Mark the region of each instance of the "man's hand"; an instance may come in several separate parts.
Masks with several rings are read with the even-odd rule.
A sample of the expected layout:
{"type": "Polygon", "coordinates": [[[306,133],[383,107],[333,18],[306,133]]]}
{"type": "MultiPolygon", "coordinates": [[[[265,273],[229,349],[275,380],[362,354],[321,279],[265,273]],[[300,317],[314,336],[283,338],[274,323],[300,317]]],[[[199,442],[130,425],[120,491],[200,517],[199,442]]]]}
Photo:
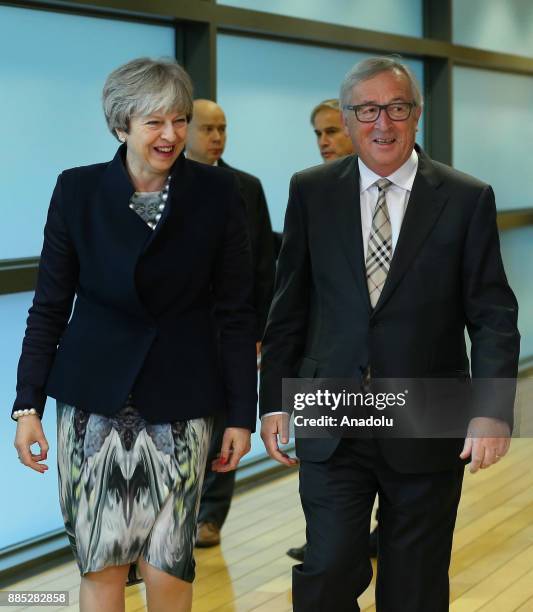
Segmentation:
{"type": "Polygon", "coordinates": [[[289,440],[289,415],[285,413],[266,416],[262,418],[261,431],[261,437],[269,456],[279,462],[288,466],[292,466],[298,463],[297,459],[286,454],[279,449],[278,440],[283,444],[287,444],[289,440]]]}
{"type": "Polygon", "coordinates": [[[212,462],[212,470],[216,472],[228,472],[236,469],[241,458],[250,451],[251,445],[250,441],[251,437],[251,433],[249,429],[233,427],[227,427],[224,432],[221,449],[219,457],[212,462]]]}
{"type": "Polygon", "coordinates": [[[17,427],[14,445],[17,450],[18,457],[22,464],[40,473],[43,473],[48,470],[48,465],[39,463],[47,459],[47,455],[49,448],[42,426],[40,418],[36,415],[25,415],[19,417],[17,421],[17,427]],[[40,454],[33,454],[31,451],[31,446],[36,443],[40,446],[40,454]]]}
{"type": "Polygon", "coordinates": [[[257,369],[260,370],[261,362],[261,346],[262,346],[261,342],[256,342],[256,355],[257,365],[257,369]]]}
{"type": "Polygon", "coordinates": [[[476,473],[479,468],[483,469],[487,468],[496,463],[507,453],[510,446],[510,429],[508,424],[503,420],[485,417],[476,417],[471,420],[469,426],[468,431],[463,450],[460,455],[460,459],[466,459],[471,456],[471,461],[469,469],[470,473],[476,473]]]}

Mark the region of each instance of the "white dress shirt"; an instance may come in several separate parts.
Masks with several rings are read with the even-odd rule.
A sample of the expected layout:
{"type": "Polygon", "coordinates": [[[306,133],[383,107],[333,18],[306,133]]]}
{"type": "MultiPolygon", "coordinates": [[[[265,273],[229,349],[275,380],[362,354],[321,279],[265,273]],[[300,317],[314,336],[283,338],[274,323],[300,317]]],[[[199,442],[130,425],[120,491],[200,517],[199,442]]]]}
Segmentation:
{"type": "MultiPolygon", "coordinates": [[[[392,248],[393,254],[395,249],[415,177],[418,167],[418,157],[414,149],[407,161],[398,169],[386,177],[393,184],[386,190],[386,202],[391,224],[392,236],[392,248]]],[[[368,243],[372,225],[372,220],[378,197],[378,187],[374,183],[382,177],[371,170],[359,158],[358,162],[360,174],[360,197],[362,233],[365,261],[367,255],[368,243]]]]}
{"type": "MultiPolygon", "coordinates": [[[[214,166],[218,166],[219,164],[218,165],[218,160],[216,160],[210,165],[214,166]]],[[[185,158],[189,159],[187,153],[186,149],[184,152],[184,154],[185,158]]]]}
{"type": "MultiPolygon", "coordinates": [[[[386,202],[391,223],[392,237],[392,251],[394,252],[418,167],[418,157],[414,148],[411,155],[403,165],[391,174],[385,177],[392,183],[386,193],[386,202]]],[[[358,158],[360,178],[360,204],[362,233],[365,262],[367,254],[368,244],[371,230],[373,214],[378,201],[378,187],[374,183],[382,177],[371,170],[358,158]]],[[[264,414],[261,418],[276,414],[282,414],[283,410],[264,414]]]]}

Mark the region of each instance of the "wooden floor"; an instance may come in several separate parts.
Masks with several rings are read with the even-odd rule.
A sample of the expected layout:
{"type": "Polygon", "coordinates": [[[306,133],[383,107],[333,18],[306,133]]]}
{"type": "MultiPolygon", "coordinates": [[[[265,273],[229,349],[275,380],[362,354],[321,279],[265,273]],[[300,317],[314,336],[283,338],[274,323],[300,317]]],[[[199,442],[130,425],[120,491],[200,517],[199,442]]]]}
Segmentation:
{"type": "MultiPolygon", "coordinates": [[[[517,424],[523,438],[513,440],[510,454],[496,465],[475,475],[466,472],[454,541],[451,573],[452,612],[533,612],[533,421],[524,407],[533,405],[533,378],[521,384],[523,410],[517,424]]],[[[304,524],[297,491],[297,473],[291,470],[287,476],[236,497],[223,533],[222,547],[197,551],[197,576],[194,588],[193,612],[283,612],[292,610],[290,595],[291,560],[285,555],[286,548],[304,543],[304,524]]],[[[10,589],[69,590],[71,606],[55,610],[77,610],[79,575],[73,562],[12,585],[10,589]]],[[[127,589],[127,612],[144,610],[144,587],[135,586],[127,589]]],[[[363,611],[375,610],[373,583],[358,601],[363,611]]]]}

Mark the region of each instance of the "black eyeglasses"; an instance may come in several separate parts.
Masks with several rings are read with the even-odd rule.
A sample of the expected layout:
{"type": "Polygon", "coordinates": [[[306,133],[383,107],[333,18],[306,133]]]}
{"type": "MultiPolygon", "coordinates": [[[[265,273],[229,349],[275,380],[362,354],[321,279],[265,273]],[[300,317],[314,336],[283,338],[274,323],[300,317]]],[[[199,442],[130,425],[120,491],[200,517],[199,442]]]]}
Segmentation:
{"type": "Polygon", "coordinates": [[[408,119],[411,113],[412,109],[416,106],[416,102],[395,102],[384,105],[372,104],[348,105],[342,106],[346,110],[353,110],[358,121],[365,123],[369,123],[377,121],[383,109],[391,121],[404,121],[408,119]]]}

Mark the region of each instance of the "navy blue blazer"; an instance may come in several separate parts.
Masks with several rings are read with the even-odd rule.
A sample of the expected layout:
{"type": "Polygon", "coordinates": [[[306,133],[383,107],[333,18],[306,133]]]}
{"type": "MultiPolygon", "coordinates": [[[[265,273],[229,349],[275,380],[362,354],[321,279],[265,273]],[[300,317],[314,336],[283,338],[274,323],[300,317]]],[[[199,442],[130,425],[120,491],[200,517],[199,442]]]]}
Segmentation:
{"type": "Polygon", "coordinates": [[[47,395],[87,411],[111,416],[123,407],[130,393],[141,414],[152,423],[204,417],[225,409],[228,426],[255,428],[256,414],[255,312],[252,305],[253,280],[245,211],[235,174],[225,170],[196,163],[181,155],[172,169],[169,196],[162,218],[154,231],[127,205],[134,190],[124,164],[125,146],[120,147],[112,162],[70,169],[59,176],[49,209],[34,301],[30,311],[18,369],[17,396],[13,410],[33,407],[42,415],[47,395]]]}
{"type": "Polygon", "coordinates": [[[275,259],[274,240],[268,207],[262,185],[258,178],[243,171],[230,166],[220,159],[217,166],[229,169],[237,176],[246,210],[252,257],[252,263],[254,275],[254,304],[257,316],[257,324],[256,339],[259,343],[262,339],[272,298],[275,278],[275,259]]]}

